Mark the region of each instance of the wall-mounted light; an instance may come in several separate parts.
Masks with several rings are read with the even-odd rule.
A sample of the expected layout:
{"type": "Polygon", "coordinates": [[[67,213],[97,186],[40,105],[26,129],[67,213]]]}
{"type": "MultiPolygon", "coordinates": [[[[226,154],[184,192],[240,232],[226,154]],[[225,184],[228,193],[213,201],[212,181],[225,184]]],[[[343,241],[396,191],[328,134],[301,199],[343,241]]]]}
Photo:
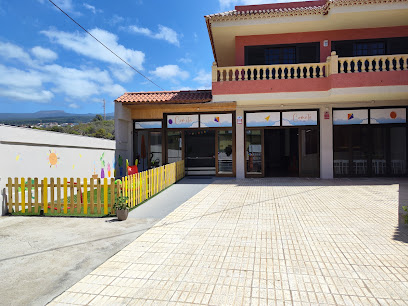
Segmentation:
{"type": "Polygon", "coordinates": [[[328,40],[324,40],[323,42],[323,46],[326,47],[328,47],[329,43],[329,41],[328,40]]]}

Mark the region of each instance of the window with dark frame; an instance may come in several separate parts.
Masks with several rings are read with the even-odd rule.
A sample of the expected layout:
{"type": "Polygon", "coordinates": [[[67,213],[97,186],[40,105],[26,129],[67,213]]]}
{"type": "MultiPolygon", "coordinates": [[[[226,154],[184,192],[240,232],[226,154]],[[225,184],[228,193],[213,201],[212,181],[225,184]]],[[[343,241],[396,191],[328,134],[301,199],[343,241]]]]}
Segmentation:
{"type": "Polygon", "coordinates": [[[383,42],[355,42],[353,46],[353,50],[354,56],[368,56],[385,55],[385,43],[383,42]]]}
{"type": "Polygon", "coordinates": [[[314,42],[310,43],[306,43],[285,45],[270,45],[248,46],[245,47],[245,65],[263,65],[286,64],[311,63],[316,63],[320,62],[320,46],[319,42],[314,42]]]}
{"type": "Polygon", "coordinates": [[[296,62],[296,51],[295,47],[281,47],[277,48],[269,48],[265,49],[265,64],[267,65],[282,64],[295,64],[296,62]]]}

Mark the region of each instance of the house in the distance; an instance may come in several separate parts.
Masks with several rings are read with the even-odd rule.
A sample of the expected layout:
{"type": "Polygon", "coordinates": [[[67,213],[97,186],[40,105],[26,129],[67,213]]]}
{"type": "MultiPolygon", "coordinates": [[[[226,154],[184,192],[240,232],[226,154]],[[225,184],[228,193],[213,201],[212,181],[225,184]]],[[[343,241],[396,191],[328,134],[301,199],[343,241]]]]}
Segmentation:
{"type": "Polygon", "coordinates": [[[116,136],[118,152],[132,160],[138,158],[141,169],[185,159],[188,174],[197,174],[244,177],[296,176],[329,178],[363,176],[407,176],[407,124],[406,120],[408,101],[408,0],[320,0],[302,2],[241,6],[232,11],[205,16],[215,61],[212,68],[212,91],[126,93],[115,101],[116,136]]]}

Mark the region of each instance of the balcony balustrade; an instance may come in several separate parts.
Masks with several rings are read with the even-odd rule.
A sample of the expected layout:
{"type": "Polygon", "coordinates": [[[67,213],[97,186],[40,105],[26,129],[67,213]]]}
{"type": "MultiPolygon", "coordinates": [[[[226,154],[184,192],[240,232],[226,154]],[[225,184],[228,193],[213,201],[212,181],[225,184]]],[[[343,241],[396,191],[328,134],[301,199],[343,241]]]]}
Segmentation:
{"type": "Polygon", "coordinates": [[[225,67],[217,67],[214,62],[212,73],[212,82],[223,82],[261,80],[306,79],[325,78],[332,74],[345,73],[355,73],[372,72],[408,70],[408,55],[389,55],[371,56],[355,57],[339,58],[336,54],[336,52],[332,52],[325,63],[312,63],[298,64],[276,65],[243,66],[225,67]]]}

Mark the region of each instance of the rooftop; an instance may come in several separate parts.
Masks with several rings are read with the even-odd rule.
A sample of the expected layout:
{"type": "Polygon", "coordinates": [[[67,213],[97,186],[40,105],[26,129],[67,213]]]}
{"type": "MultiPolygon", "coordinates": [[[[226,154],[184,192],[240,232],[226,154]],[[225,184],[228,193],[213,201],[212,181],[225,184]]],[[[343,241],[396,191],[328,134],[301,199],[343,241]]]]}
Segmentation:
{"type": "Polygon", "coordinates": [[[205,16],[206,20],[225,21],[235,19],[263,17],[277,17],[290,16],[313,15],[326,15],[332,7],[367,5],[386,3],[392,3],[407,2],[407,0],[317,0],[313,1],[290,2],[286,3],[277,3],[256,5],[236,6],[234,10],[205,16]]]}
{"type": "Polygon", "coordinates": [[[180,104],[187,103],[201,103],[210,102],[212,99],[212,90],[192,90],[190,91],[169,91],[147,92],[132,92],[126,93],[115,100],[115,102],[127,103],[134,104],[167,104],[171,104],[175,103],[180,104]]]}

